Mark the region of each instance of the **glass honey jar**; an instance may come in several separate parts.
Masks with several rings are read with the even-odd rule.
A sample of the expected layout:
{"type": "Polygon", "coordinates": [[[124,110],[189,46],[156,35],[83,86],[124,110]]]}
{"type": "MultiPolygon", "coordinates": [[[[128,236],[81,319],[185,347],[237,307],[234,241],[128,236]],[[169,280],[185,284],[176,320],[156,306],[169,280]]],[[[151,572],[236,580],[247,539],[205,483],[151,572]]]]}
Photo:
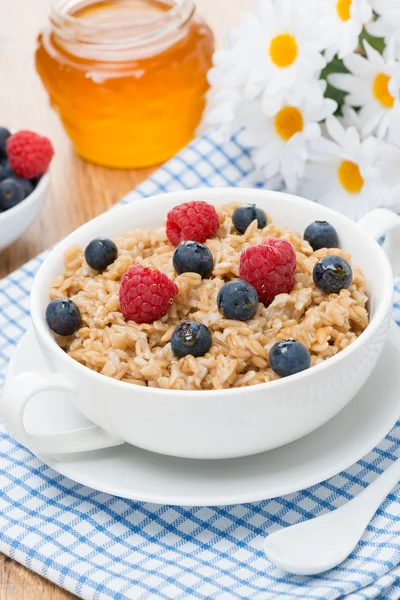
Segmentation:
{"type": "Polygon", "coordinates": [[[161,163],[172,156],[191,140],[201,119],[208,87],[207,72],[211,65],[214,42],[211,30],[196,13],[193,0],[59,0],[52,8],[49,26],[39,35],[36,53],[36,68],[49,95],[51,103],[57,112],[78,154],[89,161],[108,167],[123,168],[138,168],[161,163]]]}

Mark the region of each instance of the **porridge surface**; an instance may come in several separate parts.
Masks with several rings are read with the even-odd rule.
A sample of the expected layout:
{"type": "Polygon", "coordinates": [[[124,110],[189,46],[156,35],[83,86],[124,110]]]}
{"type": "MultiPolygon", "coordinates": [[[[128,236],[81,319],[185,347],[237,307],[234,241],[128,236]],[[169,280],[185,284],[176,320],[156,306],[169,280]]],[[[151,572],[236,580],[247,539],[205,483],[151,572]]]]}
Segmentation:
{"type": "Polygon", "coordinates": [[[115,241],[118,248],[118,258],[102,273],[96,273],[85,261],[83,249],[75,245],[65,252],[65,273],[52,281],[50,299],[68,297],[79,307],[82,319],[80,330],[68,337],[55,336],[61,347],[75,360],[104,375],[131,383],[169,389],[185,390],[216,389],[247,386],[267,382],[279,378],[269,365],[269,350],[278,341],[292,338],[304,344],[311,354],[311,367],[330,358],[351,344],[368,325],[367,298],[362,270],[351,264],[351,258],[344,250],[333,248],[314,251],[301,236],[288,228],[278,226],[269,218],[267,227],[258,230],[255,220],[241,236],[232,225],[232,214],[239,202],[216,207],[221,223],[215,237],[204,242],[214,257],[214,267],[210,278],[202,279],[198,273],[184,273],[178,276],[173,268],[172,259],[175,248],[168,240],[164,226],[153,230],[133,230],[115,241]],[[225,282],[239,278],[239,256],[242,251],[271,237],[288,239],[296,251],[295,286],[289,294],[279,294],[267,308],[260,302],[255,316],[247,321],[226,320],[217,308],[217,293],[225,282]],[[178,286],[179,292],[166,317],[149,324],[139,324],[125,319],[119,308],[119,286],[122,275],[135,263],[153,267],[168,275],[178,286]],[[177,324],[188,320],[203,323],[212,332],[212,346],[205,356],[195,358],[190,355],[179,359],[172,353],[170,341],[177,324]],[[341,256],[352,265],[353,280],[348,289],[342,289],[339,294],[326,294],[314,284],[312,274],[315,263],[328,254],[341,256]]]}

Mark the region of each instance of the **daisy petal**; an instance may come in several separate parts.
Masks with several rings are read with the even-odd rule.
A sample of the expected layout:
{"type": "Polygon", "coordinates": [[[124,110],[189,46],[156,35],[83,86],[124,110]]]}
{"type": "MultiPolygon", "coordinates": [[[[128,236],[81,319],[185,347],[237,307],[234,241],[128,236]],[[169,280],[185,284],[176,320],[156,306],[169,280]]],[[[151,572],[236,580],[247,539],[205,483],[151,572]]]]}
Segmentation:
{"type": "Polygon", "coordinates": [[[332,116],[331,116],[326,119],[326,124],[327,130],[330,136],[339,144],[343,144],[345,141],[345,131],[341,124],[339,120],[332,116]]]}
{"type": "Polygon", "coordinates": [[[377,127],[381,119],[385,112],[375,103],[373,104],[368,104],[362,107],[360,111],[359,115],[362,131],[364,135],[370,135],[377,127]]]}
{"type": "Polygon", "coordinates": [[[352,73],[359,76],[366,76],[370,75],[375,70],[370,63],[364,58],[357,54],[351,54],[344,58],[343,62],[346,68],[352,73]]]}
{"type": "Polygon", "coordinates": [[[383,65],[384,63],[383,59],[381,54],[376,50],[365,40],[364,39],[363,44],[363,45],[367,55],[367,57],[371,64],[379,67],[383,65]]]}

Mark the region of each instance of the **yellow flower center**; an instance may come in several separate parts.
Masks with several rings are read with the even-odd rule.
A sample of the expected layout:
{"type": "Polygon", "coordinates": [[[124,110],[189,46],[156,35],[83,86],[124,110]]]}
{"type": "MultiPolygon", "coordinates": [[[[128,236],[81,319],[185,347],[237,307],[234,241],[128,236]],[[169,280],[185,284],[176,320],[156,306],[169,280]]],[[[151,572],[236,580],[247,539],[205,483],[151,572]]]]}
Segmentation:
{"type": "Polygon", "coordinates": [[[269,49],[269,54],[272,61],[277,67],[286,68],[294,63],[298,55],[298,46],[295,37],[288,33],[283,33],[274,37],[271,41],[269,49]]]}
{"type": "Polygon", "coordinates": [[[337,0],[336,8],[339,18],[344,22],[349,20],[351,16],[350,12],[350,8],[352,3],[352,0],[337,0]]]}
{"type": "Polygon", "coordinates": [[[379,73],[375,78],[373,84],[373,95],[384,107],[389,108],[393,107],[395,101],[394,97],[390,93],[388,87],[389,82],[391,78],[387,74],[383,73],[379,73]]]}
{"type": "Polygon", "coordinates": [[[347,160],[343,160],[340,164],[338,168],[337,173],[338,179],[343,188],[349,193],[356,194],[360,192],[364,185],[364,180],[360,172],[359,166],[355,163],[347,160]]]}
{"type": "Polygon", "coordinates": [[[287,141],[295,134],[303,130],[303,116],[298,108],[291,106],[285,106],[279,111],[275,117],[274,123],[276,132],[283,140],[287,141]]]}

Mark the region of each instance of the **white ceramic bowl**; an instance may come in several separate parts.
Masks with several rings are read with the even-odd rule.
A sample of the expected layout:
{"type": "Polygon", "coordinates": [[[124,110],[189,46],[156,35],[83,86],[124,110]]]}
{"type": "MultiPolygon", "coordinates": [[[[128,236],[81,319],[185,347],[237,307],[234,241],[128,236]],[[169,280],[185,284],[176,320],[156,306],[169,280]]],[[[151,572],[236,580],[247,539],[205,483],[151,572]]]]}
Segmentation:
{"type": "Polygon", "coordinates": [[[10,245],[22,235],[35,220],[38,216],[44,202],[49,184],[49,175],[47,172],[41,179],[37,186],[30,195],[16,206],[6,211],[0,213],[0,251],[10,245]]]}
{"type": "MultiPolygon", "coordinates": [[[[7,379],[1,401],[1,408],[7,427],[18,440],[28,445],[23,419],[24,406],[34,394],[54,389],[68,391],[72,403],[96,425],[80,430],[60,434],[37,436],[29,445],[46,452],[72,452],[110,446],[125,442],[159,453],[190,458],[220,458],[244,456],[275,448],[298,439],[324,424],[346,406],[365,382],[375,365],[382,349],[390,322],[392,309],[393,281],[390,264],[384,252],[366,230],[375,237],[400,226],[400,218],[383,208],[371,213],[358,225],[341,215],[319,205],[288,194],[259,190],[221,188],[176,192],[138,201],[109,212],[80,227],[57,246],[46,259],[36,276],[31,295],[32,320],[37,338],[53,371],[52,376],[31,372],[7,379]],[[44,318],[50,281],[64,270],[63,252],[72,244],[84,246],[97,235],[113,238],[133,228],[157,228],[172,207],[186,201],[200,199],[216,205],[233,201],[253,202],[268,212],[276,222],[302,232],[308,224],[317,219],[329,221],[337,228],[342,248],[352,254],[354,263],[360,266],[365,274],[370,302],[371,321],[364,333],[349,347],[320,365],[285,379],[249,387],[217,391],[176,391],[136,386],[108,378],[89,369],[70,358],[55,342],[44,318]]],[[[387,237],[389,245],[394,236],[389,233],[387,237]]]]}

